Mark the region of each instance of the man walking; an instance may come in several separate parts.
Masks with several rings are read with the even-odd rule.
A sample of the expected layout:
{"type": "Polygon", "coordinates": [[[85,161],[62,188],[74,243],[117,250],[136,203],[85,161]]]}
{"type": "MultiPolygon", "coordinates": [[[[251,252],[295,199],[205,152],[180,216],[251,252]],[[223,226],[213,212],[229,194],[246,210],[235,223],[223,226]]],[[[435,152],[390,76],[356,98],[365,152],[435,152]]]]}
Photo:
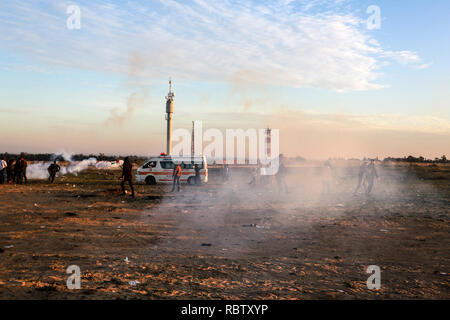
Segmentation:
{"type": "Polygon", "coordinates": [[[171,192],[174,192],[175,188],[175,185],[177,185],[177,191],[180,192],[180,178],[182,174],[181,164],[180,163],[176,165],[173,170],[173,183],[171,192]]]}
{"type": "Polygon", "coordinates": [[[135,197],[135,194],[132,182],[132,165],[130,160],[129,157],[125,157],[123,164],[123,170],[121,179],[121,183],[122,195],[126,195],[124,183],[128,181],[130,187],[132,192],[132,197],[135,197]]]}

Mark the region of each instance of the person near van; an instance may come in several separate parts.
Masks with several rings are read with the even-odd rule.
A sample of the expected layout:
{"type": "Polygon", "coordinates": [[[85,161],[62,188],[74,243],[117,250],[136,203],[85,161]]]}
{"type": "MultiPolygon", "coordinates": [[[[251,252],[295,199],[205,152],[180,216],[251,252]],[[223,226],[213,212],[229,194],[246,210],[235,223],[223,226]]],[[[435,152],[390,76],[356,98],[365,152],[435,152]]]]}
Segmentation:
{"type": "Polygon", "coordinates": [[[5,178],[4,174],[6,170],[7,166],[6,158],[4,156],[2,160],[0,160],[0,184],[4,184],[5,180],[5,178]]]}
{"type": "Polygon", "coordinates": [[[200,168],[198,164],[196,164],[194,165],[195,175],[195,181],[196,185],[201,185],[200,168]]]}
{"type": "Polygon", "coordinates": [[[60,166],[56,163],[56,160],[54,160],[54,161],[48,168],[49,176],[49,180],[52,184],[54,182],[57,172],[61,171],[60,170],[60,166]]]}
{"type": "Polygon", "coordinates": [[[129,157],[125,157],[123,164],[121,183],[122,195],[126,195],[124,183],[128,181],[130,187],[132,192],[132,197],[136,196],[135,195],[135,194],[132,182],[132,165],[130,160],[129,157]]]}
{"type": "Polygon", "coordinates": [[[174,192],[175,188],[175,185],[177,185],[177,191],[180,192],[180,178],[182,174],[181,164],[179,163],[174,167],[172,177],[173,175],[173,183],[171,192],[174,192]]]}

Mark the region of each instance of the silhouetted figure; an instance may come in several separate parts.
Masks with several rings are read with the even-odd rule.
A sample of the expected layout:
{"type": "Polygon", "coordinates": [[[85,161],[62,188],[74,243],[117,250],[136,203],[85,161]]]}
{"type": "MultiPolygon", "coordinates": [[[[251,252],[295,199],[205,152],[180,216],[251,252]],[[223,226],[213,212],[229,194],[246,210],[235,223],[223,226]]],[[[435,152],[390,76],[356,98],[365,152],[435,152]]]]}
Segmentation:
{"type": "Polygon", "coordinates": [[[180,178],[182,174],[181,164],[178,164],[174,167],[172,177],[173,175],[173,183],[171,192],[174,192],[175,188],[175,185],[177,185],[177,191],[180,192],[180,178]]]}
{"type": "Polygon", "coordinates": [[[223,182],[224,182],[228,181],[229,177],[229,166],[228,164],[224,164],[223,169],[222,176],[223,182]]]}
{"type": "Polygon", "coordinates": [[[375,167],[374,160],[371,160],[368,166],[367,165],[366,181],[367,183],[366,192],[368,195],[371,191],[373,187],[375,177],[376,178],[378,178],[378,175],[375,167]]]}
{"type": "Polygon", "coordinates": [[[60,170],[60,166],[57,163],[55,159],[54,162],[48,167],[49,177],[50,178],[48,178],[51,183],[53,183],[55,179],[57,172],[61,171],[60,170]]]}
{"type": "Polygon", "coordinates": [[[23,179],[22,172],[22,167],[20,163],[20,159],[18,158],[17,158],[14,165],[14,173],[15,183],[20,184],[21,184],[23,179]]]}
{"type": "Polygon", "coordinates": [[[122,173],[121,182],[122,195],[126,195],[124,183],[128,181],[130,187],[132,192],[132,197],[136,196],[135,195],[135,194],[132,182],[132,165],[130,160],[129,157],[125,157],[123,164],[123,169],[122,173]]]}
{"type": "Polygon", "coordinates": [[[276,178],[278,186],[278,189],[279,193],[286,192],[284,193],[288,193],[289,192],[285,181],[286,171],[285,165],[284,164],[284,160],[282,155],[280,155],[279,158],[279,165],[278,170],[276,174],[276,178]]]}
{"type": "Polygon", "coordinates": [[[21,169],[21,173],[22,175],[21,180],[24,180],[24,183],[27,184],[27,177],[26,173],[27,169],[27,161],[23,158],[21,158],[20,163],[21,169]]]}
{"type": "Polygon", "coordinates": [[[198,164],[196,164],[194,165],[195,175],[195,181],[196,185],[201,185],[200,168],[198,164]]]}
{"type": "Polygon", "coordinates": [[[10,159],[7,163],[6,173],[7,175],[7,183],[10,183],[15,181],[14,178],[14,167],[15,161],[12,159],[10,159]]]}
{"type": "Polygon", "coordinates": [[[363,185],[365,183],[366,173],[367,168],[367,164],[364,162],[363,162],[360,167],[358,175],[358,183],[356,188],[354,192],[355,195],[359,190],[362,184],[363,185]]]}

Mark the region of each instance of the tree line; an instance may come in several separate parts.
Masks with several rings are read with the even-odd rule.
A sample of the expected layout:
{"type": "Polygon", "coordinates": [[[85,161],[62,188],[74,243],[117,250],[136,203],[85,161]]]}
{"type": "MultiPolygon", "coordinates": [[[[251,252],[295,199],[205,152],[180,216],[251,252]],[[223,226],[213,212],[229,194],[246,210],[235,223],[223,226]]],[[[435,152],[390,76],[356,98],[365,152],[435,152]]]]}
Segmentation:
{"type": "Polygon", "coordinates": [[[449,161],[444,154],[441,158],[435,157],[434,160],[430,159],[427,159],[421,156],[417,157],[415,157],[410,155],[407,157],[400,158],[388,157],[383,160],[385,162],[391,161],[392,162],[400,162],[421,163],[448,163],[449,161]]]}
{"type": "MultiPolygon", "coordinates": [[[[64,159],[62,155],[51,153],[30,153],[22,152],[20,153],[1,153],[0,158],[6,157],[9,161],[9,159],[23,158],[28,161],[42,161],[46,162],[54,160],[61,161],[70,159],[64,159]]],[[[71,158],[72,161],[80,161],[85,160],[91,158],[95,158],[99,161],[108,161],[123,160],[125,156],[107,155],[102,153],[98,154],[89,154],[87,155],[79,153],[81,154],[73,154],[71,158]]],[[[147,157],[132,155],[131,154],[130,159],[133,162],[139,162],[144,161],[147,157]]]]}

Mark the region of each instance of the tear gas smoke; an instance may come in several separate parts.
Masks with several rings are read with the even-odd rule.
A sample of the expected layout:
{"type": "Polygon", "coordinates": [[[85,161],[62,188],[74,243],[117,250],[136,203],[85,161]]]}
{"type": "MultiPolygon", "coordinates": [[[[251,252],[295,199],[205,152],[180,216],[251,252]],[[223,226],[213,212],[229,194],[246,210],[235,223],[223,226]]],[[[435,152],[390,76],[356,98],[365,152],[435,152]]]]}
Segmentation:
{"type": "Polygon", "coordinates": [[[32,163],[28,165],[27,170],[27,177],[31,179],[47,179],[49,175],[47,170],[50,165],[54,160],[59,159],[63,159],[69,162],[67,166],[62,165],[59,174],[61,175],[72,174],[76,175],[80,172],[87,169],[91,166],[100,169],[109,169],[118,168],[122,163],[122,161],[116,163],[108,161],[97,161],[97,159],[93,157],[84,160],[78,161],[74,161],[71,154],[65,151],[53,154],[51,158],[53,161],[46,162],[42,162],[32,163]]]}
{"type": "Polygon", "coordinates": [[[289,161],[286,165],[285,181],[289,192],[281,192],[276,176],[260,176],[257,182],[251,184],[252,174],[250,168],[231,168],[229,180],[222,184],[220,169],[210,169],[209,187],[205,189],[186,186],[190,190],[175,198],[167,197],[162,199],[158,206],[152,209],[152,213],[175,215],[178,222],[170,240],[182,252],[198,252],[202,254],[207,250],[225,255],[239,257],[258,250],[264,250],[268,253],[278,254],[280,247],[269,242],[277,231],[282,239],[295,231],[299,237],[310,238],[317,234],[314,230],[324,224],[332,224],[344,220],[348,216],[359,215],[367,217],[384,212],[393,212],[407,208],[413,202],[422,201],[426,196],[437,192],[433,187],[419,180],[407,166],[403,167],[377,162],[375,164],[378,177],[374,181],[374,186],[370,194],[366,194],[365,186],[355,193],[361,160],[343,160],[313,161],[305,160],[300,162],[289,161]],[[201,243],[212,244],[210,249],[201,248],[201,243]],[[181,239],[176,244],[174,239],[181,239]]]}

